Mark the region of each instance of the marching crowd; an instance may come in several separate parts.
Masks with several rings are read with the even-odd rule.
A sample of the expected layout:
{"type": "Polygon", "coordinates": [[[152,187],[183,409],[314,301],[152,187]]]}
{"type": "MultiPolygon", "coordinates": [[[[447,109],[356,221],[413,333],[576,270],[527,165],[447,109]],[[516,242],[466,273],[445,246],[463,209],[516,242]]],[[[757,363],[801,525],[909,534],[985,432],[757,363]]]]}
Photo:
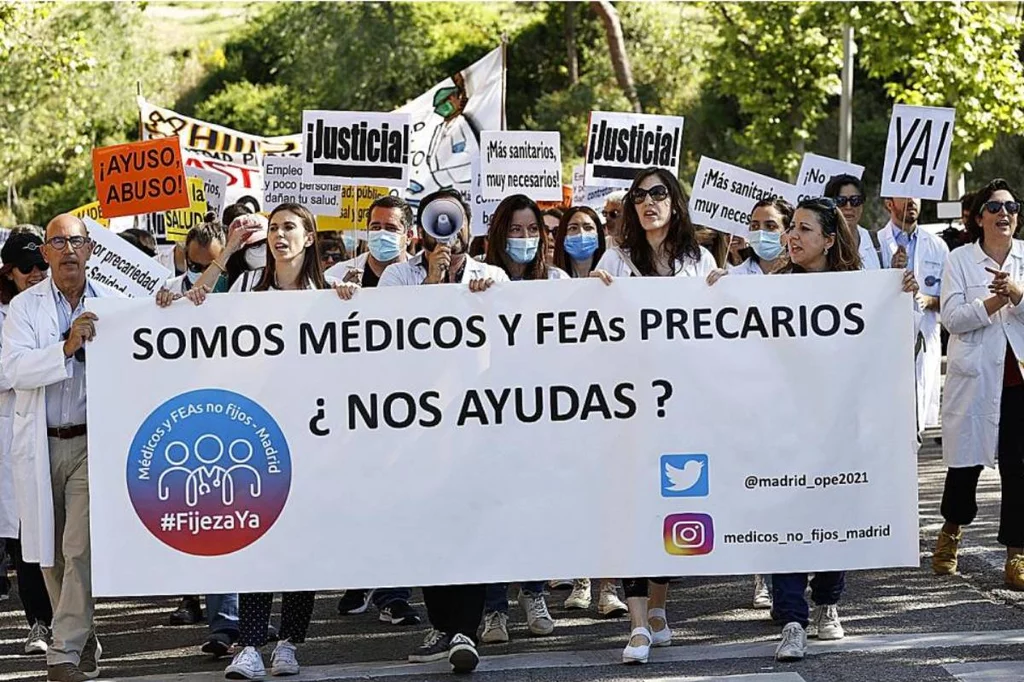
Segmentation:
{"type": "MultiPolygon", "coordinates": [[[[379,286],[464,285],[481,295],[494,284],[525,280],[594,277],[610,287],[621,277],[700,277],[711,287],[724,276],[841,272],[885,268],[902,269],[901,289],[914,298],[916,375],[919,427],[938,425],[943,328],[948,334],[948,371],[941,408],[943,448],[948,471],[941,510],[945,520],[932,561],[936,574],[956,572],[958,542],[978,511],[975,497],[980,470],[998,465],[1003,490],[999,542],[1007,547],[1006,582],[1024,590],[1024,422],[1024,385],[1019,360],[1024,357],[1024,243],[1014,238],[1020,206],[1011,187],[996,179],[963,200],[965,231],[941,238],[918,227],[919,199],[885,198],[890,221],[876,231],[859,225],[867,198],[860,180],[851,176],[834,176],[821,196],[792,205],[781,199],[760,200],[749,215],[750,233],[742,239],[693,225],[685,193],[673,174],[653,167],[637,174],[629,190],[608,195],[602,214],[582,205],[544,212],[526,195],[507,196],[494,211],[486,238],[470,239],[470,209],[459,192],[444,189],[424,199],[415,211],[402,199],[386,195],[372,203],[365,240],[325,240],[308,209],[294,204],[277,205],[265,217],[238,203],[190,230],[179,252],[181,273],[156,294],[156,305],[167,307],[184,298],[200,306],[210,294],[333,288],[344,301],[379,286]],[[434,223],[434,204],[442,201],[456,229],[446,236],[434,223]]],[[[0,252],[0,315],[4,318],[0,370],[0,537],[5,537],[29,629],[25,654],[45,653],[50,682],[80,682],[98,677],[102,649],[94,627],[91,582],[85,368],[86,348],[103,322],[84,309],[85,298],[118,294],[85,274],[92,245],[83,221],[68,214],[55,217],[43,231],[28,226],[14,230],[0,252]]],[[[298,674],[297,648],[308,634],[315,594],[311,592],[284,592],[279,630],[269,626],[273,594],[204,595],[210,633],[201,650],[216,657],[234,655],[224,674],[230,679],[262,679],[269,673],[260,649],[274,639],[269,675],[298,674]]],[[[670,577],[621,578],[608,578],[522,583],[518,600],[533,636],[551,635],[556,625],[546,605],[550,590],[571,587],[564,606],[582,610],[594,607],[602,617],[629,617],[630,629],[622,655],[623,663],[647,663],[652,649],[673,643],[667,604],[670,577]]],[[[455,672],[472,672],[479,662],[478,645],[508,641],[508,584],[423,587],[429,629],[421,646],[407,656],[413,662],[448,660],[455,672]]],[[[803,659],[808,636],[830,641],[845,636],[837,608],[847,579],[844,572],[755,576],[753,606],[767,609],[783,629],[775,657],[782,662],[803,659]],[[804,597],[809,584],[813,608],[804,597]]],[[[348,589],[337,606],[340,614],[362,613],[372,604],[384,623],[418,625],[422,617],[410,604],[411,588],[348,589]]],[[[202,617],[201,597],[185,596],[171,623],[195,623],[202,617]]],[[[143,251],[156,248],[147,232],[124,234],[143,251]]]]}

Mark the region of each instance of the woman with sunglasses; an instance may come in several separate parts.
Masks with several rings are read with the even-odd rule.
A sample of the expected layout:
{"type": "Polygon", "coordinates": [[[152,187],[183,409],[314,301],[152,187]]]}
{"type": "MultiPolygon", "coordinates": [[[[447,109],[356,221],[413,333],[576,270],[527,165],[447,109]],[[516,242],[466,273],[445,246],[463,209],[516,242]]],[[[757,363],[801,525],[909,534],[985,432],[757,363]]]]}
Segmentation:
{"type": "MultiPolygon", "coordinates": [[[[661,168],[648,168],[637,173],[624,203],[623,229],[620,247],[606,251],[592,274],[609,286],[618,277],[706,277],[715,267],[714,259],[708,251],[699,245],[687,209],[687,199],[675,176],[661,168]]],[[[647,663],[652,646],[667,646],[671,644],[672,633],[667,621],[666,605],[669,577],[622,579],[632,627],[630,638],[622,654],[623,663],[647,663]]]]}
{"type": "Polygon", "coordinates": [[[1021,203],[1004,179],[994,179],[976,193],[967,226],[972,243],[951,252],[946,261],[941,289],[941,323],[949,331],[948,362],[941,413],[943,458],[948,468],[940,507],[944,522],[931,563],[936,574],[954,574],[957,567],[957,551],[962,535],[961,528],[973,521],[977,512],[976,494],[979,476],[984,467],[995,467],[997,458],[1001,485],[1001,494],[998,542],[1006,547],[1005,582],[1011,589],[1024,590],[1024,420],[1024,379],[1020,370],[1024,353],[1024,242],[1015,238],[1021,203]]]}
{"type": "Polygon", "coordinates": [[[863,215],[865,199],[865,193],[862,181],[854,175],[842,174],[830,178],[824,190],[824,196],[833,200],[843,216],[853,235],[864,270],[875,270],[881,268],[880,247],[877,234],[869,231],[859,224],[863,215]]]}
{"type": "Polygon", "coordinates": [[[606,243],[601,221],[594,209],[584,206],[574,206],[565,211],[554,235],[554,265],[569,274],[570,277],[588,277],[605,252],[606,243]]]}
{"type": "MultiPolygon", "coordinates": [[[[41,654],[47,651],[51,637],[50,630],[53,612],[39,563],[28,563],[23,560],[20,543],[20,525],[15,496],[15,481],[20,485],[34,485],[34,474],[15,465],[11,453],[11,446],[15,396],[10,384],[0,371],[0,550],[6,545],[6,553],[12,558],[17,578],[20,598],[29,629],[23,650],[27,654],[41,654]]],[[[42,240],[32,227],[14,228],[0,251],[0,260],[4,264],[0,269],[0,327],[7,314],[8,306],[15,296],[46,279],[49,267],[42,255],[42,240]]]]}

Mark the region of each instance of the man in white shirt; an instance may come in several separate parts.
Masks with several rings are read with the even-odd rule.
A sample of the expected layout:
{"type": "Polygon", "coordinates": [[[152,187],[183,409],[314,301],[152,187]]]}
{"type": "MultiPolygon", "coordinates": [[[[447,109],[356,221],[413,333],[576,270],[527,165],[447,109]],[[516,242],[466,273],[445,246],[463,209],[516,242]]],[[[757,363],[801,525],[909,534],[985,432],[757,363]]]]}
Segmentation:
{"type": "Polygon", "coordinates": [[[880,250],[876,235],[860,225],[866,196],[862,182],[855,175],[841,174],[830,178],[824,190],[824,196],[832,199],[836,204],[855,237],[864,270],[880,270],[880,250]]]}
{"type": "Polygon", "coordinates": [[[408,258],[407,247],[413,236],[413,218],[412,209],[404,199],[394,196],[386,195],[375,200],[371,205],[368,215],[368,251],[353,258],[337,264],[326,270],[325,275],[341,281],[355,283],[364,288],[376,287],[385,270],[394,263],[405,262],[408,258]]]}

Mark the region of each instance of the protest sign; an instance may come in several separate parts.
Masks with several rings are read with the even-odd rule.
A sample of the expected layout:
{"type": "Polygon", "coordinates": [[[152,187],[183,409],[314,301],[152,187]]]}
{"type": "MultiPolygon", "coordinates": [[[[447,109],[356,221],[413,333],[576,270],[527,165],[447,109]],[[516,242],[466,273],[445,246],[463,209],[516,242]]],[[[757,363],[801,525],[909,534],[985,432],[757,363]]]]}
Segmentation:
{"type": "Polygon", "coordinates": [[[264,182],[263,169],[263,156],[255,153],[245,153],[213,152],[195,149],[185,149],[183,155],[186,167],[198,168],[222,175],[226,180],[226,189],[223,203],[225,207],[235,203],[244,198],[251,198],[260,208],[266,208],[262,203],[264,182]]]}
{"type": "Polygon", "coordinates": [[[749,218],[754,205],[760,200],[781,197],[793,204],[797,191],[793,185],[750,171],[705,157],[701,157],[689,202],[690,217],[693,223],[736,235],[746,235],[749,231],[749,218]]]}
{"type": "Polygon", "coordinates": [[[481,157],[482,195],[485,200],[499,200],[514,194],[525,194],[535,201],[562,201],[560,136],[558,132],[498,131],[483,131],[481,135],[481,157]]]}
{"type": "Polygon", "coordinates": [[[308,110],[303,112],[303,176],[307,182],[340,182],[344,184],[381,185],[405,190],[409,181],[411,115],[410,114],[308,110]]]}
{"type": "Polygon", "coordinates": [[[200,178],[203,182],[203,190],[207,207],[207,211],[215,214],[220,221],[225,205],[228,178],[224,174],[208,170],[195,166],[191,166],[186,163],[185,171],[187,177],[193,177],[200,178]]]}
{"type": "Polygon", "coordinates": [[[143,141],[93,149],[92,154],[94,180],[103,218],[109,218],[182,208],[189,206],[189,197],[186,185],[180,145],[177,138],[165,138],[160,140],[143,141]]]}
{"type": "Polygon", "coordinates": [[[184,242],[190,228],[204,223],[207,210],[203,180],[198,177],[189,177],[187,183],[190,202],[189,207],[185,209],[178,209],[155,215],[155,222],[159,224],[166,239],[173,242],[184,242]]]}
{"type": "Polygon", "coordinates": [[[480,157],[473,159],[473,181],[471,185],[471,220],[470,231],[472,237],[487,236],[491,218],[500,202],[499,200],[488,200],[484,198],[481,186],[480,157]]]}
{"type": "Polygon", "coordinates": [[[903,105],[894,105],[888,134],[880,194],[884,197],[906,197],[941,200],[943,196],[953,133],[955,109],[947,108],[903,105]]]}
{"type": "Polygon", "coordinates": [[[710,288],[699,278],[632,278],[607,287],[590,280],[498,284],[483,295],[468,295],[464,286],[371,289],[344,303],[333,291],[271,292],[210,297],[199,309],[184,301],[160,311],[148,301],[87,299],[104,326],[89,346],[89,434],[93,585],[97,596],[308,590],[363,585],[391,586],[505,582],[561,575],[700,575],[847,570],[919,564],[912,298],[900,291],[901,272],[887,271],[725,279],[710,288]],[[573,534],[538,534],[529,553],[508,539],[554,518],[574,529],[573,534]],[[785,419],[813,404],[814,414],[852,415],[851,419],[785,419]],[[438,519],[470,519],[457,533],[438,519]],[[495,480],[518,494],[494,496],[495,480]],[[322,542],[341,533],[346,542],[322,542]]]}
{"type": "Polygon", "coordinates": [[[585,185],[590,186],[629,188],[638,170],[653,166],[662,168],[670,172],[673,176],[677,176],[682,143],[683,117],[593,111],[590,115],[585,156],[585,185]]]}
{"type": "Polygon", "coordinates": [[[276,137],[266,137],[245,133],[180,114],[171,110],[153,105],[142,97],[138,97],[143,139],[153,139],[165,137],[181,137],[183,147],[210,152],[224,152],[250,159],[250,164],[263,154],[298,154],[301,142],[299,134],[276,137]]]}
{"type": "Polygon", "coordinates": [[[814,198],[823,196],[825,188],[830,178],[839,175],[848,174],[860,179],[864,170],[863,166],[806,152],[803,157],[800,169],[797,177],[796,202],[801,201],[805,198],[814,198]]]}
{"type": "Polygon", "coordinates": [[[283,203],[297,203],[307,208],[316,218],[318,231],[334,231],[354,228],[353,218],[355,214],[354,193],[343,193],[343,185],[337,182],[308,182],[304,180],[302,159],[298,157],[280,156],[267,156],[264,160],[264,182],[263,205],[268,211],[283,203]],[[343,206],[345,200],[349,200],[349,205],[343,206]]]}
{"type": "Polygon", "coordinates": [[[576,165],[573,170],[573,180],[572,205],[577,206],[587,206],[599,212],[603,209],[606,197],[617,190],[612,187],[587,187],[585,183],[585,169],[583,165],[576,165]]]}
{"type": "Polygon", "coordinates": [[[354,190],[355,198],[355,227],[358,229],[366,228],[369,222],[370,215],[370,209],[374,201],[381,197],[388,195],[397,196],[401,196],[401,191],[393,188],[378,186],[364,186],[356,186],[354,190]]]}
{"type": "Polygon", "coordinates": [[[168,278],[172,276],[172,271],[144,253],[127,241],[87,216],[84,221],[93,244],[92,252],[87,263],[88,277],[112,287],[130,297],[147,297],[155,293],[168,278]]]}
{"type": "Polygon", "coordinates": [[[101,225],[105,227],[109,226],[109,221],[101,216],[100,206],[98,201],[94,201],[71,210],[69,213],[82,219],[90,218],[101,225]]]}

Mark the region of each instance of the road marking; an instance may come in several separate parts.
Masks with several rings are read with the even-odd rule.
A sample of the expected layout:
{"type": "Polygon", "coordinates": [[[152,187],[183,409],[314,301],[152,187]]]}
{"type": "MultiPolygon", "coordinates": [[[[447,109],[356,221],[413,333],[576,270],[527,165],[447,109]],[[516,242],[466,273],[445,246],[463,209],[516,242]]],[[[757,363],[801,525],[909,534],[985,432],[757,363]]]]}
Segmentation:
{"type": "Polygon", "coordinates": [[[961,682],[1006,682],[1010,680],[1024,680],[1024,662],[1018,661],[1000,661],[992,662],[943,665],[943,668],[961,682]]]}

